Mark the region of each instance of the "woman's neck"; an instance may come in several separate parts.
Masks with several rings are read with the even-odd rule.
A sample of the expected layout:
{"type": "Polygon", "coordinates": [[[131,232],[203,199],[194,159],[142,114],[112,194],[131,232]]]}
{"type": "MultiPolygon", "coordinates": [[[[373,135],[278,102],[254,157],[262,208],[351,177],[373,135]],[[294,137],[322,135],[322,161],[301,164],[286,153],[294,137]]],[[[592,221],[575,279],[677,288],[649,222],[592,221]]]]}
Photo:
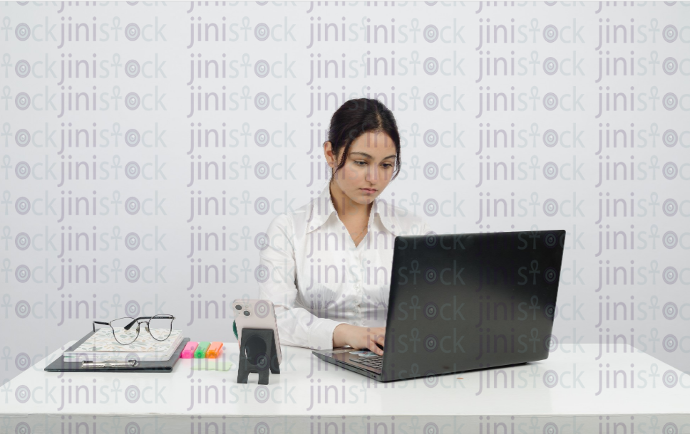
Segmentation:
{"type": "Polygon", "coordinates": [[[354,217],[359,215],[368,218],[369,212],[373,204],[373,202],[369,204],[360,204],[350,199],[339,187],[336,183],[330,181],[329,188],[333,205],[339,216],[343,216],[354,217]]]}

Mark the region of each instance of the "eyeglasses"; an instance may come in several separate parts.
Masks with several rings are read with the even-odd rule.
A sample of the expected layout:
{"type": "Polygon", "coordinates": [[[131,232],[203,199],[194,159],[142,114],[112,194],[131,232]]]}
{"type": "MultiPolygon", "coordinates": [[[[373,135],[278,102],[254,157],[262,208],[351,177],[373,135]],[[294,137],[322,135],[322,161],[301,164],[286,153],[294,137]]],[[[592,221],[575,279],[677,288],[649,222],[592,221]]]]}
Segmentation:
{"type": "Polygon", "coordinates": [[[117,342],[123,345],[127,345],[132,343],[138,338],[140,331],[140,325],[145,324],[146,330],[155,340],[164,341],[170,336],[172,329],[172,324],[175,316],[167,314],[158,314],[158,315],[134,318],[130,317],[125,317],[106,322],[93,321],[93,330],[96,331],[95,324],[110,326],[114,337],[117,342]],[[136,329],[134,326],[136,322],[136,329]]]}

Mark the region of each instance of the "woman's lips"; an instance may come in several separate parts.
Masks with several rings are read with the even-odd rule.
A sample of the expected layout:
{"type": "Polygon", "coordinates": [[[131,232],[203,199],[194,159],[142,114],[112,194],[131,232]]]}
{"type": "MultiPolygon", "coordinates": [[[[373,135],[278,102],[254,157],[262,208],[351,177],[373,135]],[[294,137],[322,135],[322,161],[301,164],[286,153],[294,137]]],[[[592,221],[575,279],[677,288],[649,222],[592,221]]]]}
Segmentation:
{"type": "Polygon", "coordinates": [[[360,188],[361,191],[368,194],[372,194],[376,193],[377,190],[376,189],[360,188]]]}

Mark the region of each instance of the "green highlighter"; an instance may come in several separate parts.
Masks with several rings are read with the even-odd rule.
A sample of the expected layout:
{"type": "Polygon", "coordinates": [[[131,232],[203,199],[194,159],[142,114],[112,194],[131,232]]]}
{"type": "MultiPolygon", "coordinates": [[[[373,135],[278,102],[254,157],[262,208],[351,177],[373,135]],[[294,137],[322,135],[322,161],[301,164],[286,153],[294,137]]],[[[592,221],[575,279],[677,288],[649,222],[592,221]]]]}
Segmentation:
{"type": "Polygon", "coordinates": [[[205,358],[205,355],[207,350],[211,343],[212,342],[199,342],[199,344],[194,354],[194,358],[205,358]]]}

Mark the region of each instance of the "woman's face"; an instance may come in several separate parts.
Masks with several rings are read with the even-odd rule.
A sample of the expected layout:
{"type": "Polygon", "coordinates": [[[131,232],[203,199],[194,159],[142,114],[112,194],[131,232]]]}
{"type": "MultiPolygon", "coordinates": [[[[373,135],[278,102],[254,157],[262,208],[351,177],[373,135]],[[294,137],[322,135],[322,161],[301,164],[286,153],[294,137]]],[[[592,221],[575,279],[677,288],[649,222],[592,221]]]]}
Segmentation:
{"type": "MultiPolygon", "coordinates": [[[[364,205],[372,203],[388,185],[394,172],[396,156],[395,144],[389,136],[382,132],[366,132],[352,142],[344,165],[333,175],[333,181],[348,198],[357,203],[364,205]]],[[[333,155],[331,142],[326,142],[324,148],[325,158],[333,170],[337,167],[342,155],[333,155]]]]}

